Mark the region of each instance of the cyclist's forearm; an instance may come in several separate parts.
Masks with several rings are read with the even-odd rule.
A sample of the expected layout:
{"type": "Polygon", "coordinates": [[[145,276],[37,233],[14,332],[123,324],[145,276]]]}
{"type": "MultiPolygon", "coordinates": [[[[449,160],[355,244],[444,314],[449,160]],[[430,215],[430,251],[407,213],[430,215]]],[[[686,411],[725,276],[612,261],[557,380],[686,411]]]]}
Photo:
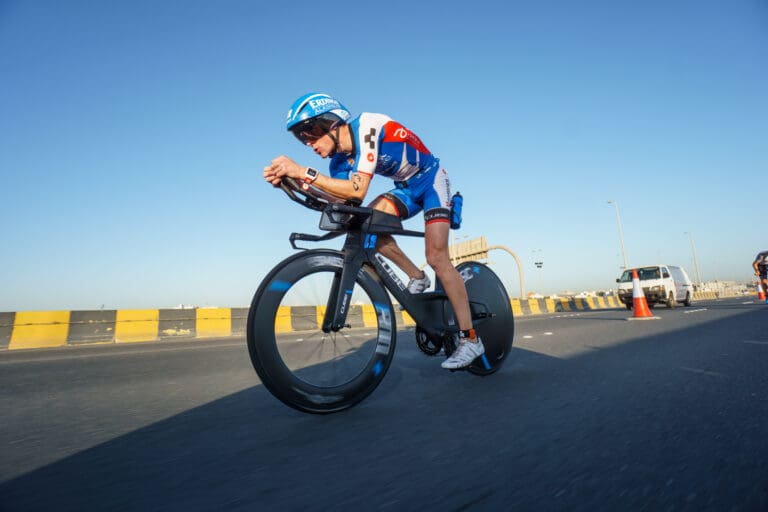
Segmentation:
{"type": "Polygon", "coordinates": [[[325,192],[328,192],[336,196],[348,199],[355,199],[361,201],[363,200],[367,192],[370,180],[358,173],[354,173],[349,179],[338,179],[320,174],[313,184],[325,192]]]}

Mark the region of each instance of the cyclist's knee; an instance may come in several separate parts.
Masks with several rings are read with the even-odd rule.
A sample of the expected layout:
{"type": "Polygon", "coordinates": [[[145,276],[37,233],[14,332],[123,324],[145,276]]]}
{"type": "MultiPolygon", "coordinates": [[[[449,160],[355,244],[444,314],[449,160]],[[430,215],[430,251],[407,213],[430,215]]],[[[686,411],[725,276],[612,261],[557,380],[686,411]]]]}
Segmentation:
{"type": "Polygon", "coordinates": [[[382,211],[388,214],[404,218],[408,212],[408,208],[405,203],[393,194],[389,193],[385,193],[378,196],[370,203],[370,207],[376,210],[382,211]]]}
{"type": "Polygon", "coordinates": [[[445,249],[439,248],[429,248],[428,246],[426,253],[427,264],[439,275],[448,268],[453,268],[447,247],[445,249]]]}
{"type": "Polygon", "coordinates": [[[385,247],[394,243],[395,243],[394,238],[389,235],[388,235],[381,234],[377,236],[376,241],[376,248],[378,249],[382,247],[385,247]]]}

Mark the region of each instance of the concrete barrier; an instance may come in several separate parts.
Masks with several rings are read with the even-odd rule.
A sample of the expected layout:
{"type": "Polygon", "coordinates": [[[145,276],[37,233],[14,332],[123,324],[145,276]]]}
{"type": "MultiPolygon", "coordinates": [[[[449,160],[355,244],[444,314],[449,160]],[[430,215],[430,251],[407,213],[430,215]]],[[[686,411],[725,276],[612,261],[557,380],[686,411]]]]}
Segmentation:
{"type": "MultiPolygon", "coordinates": [[[[116,344],[168,341],[174,339],[199,339],[215,337],[244,336],[249,308],[229,308],[159,309],[125,310],[10,312],[0,312],[0,350],[36,349],[101,343],[116,344]]],[[[515,316],[529,316],[606,309],[625,308],[614,296],[602,297],[525,299],[511,298],[510,303],[515,316]]],[[[276,333],[317,329],[325,312],[325,306],[280,307],[276,319],[276,333]]],[[[372,327],[376,325],[376,313],[372,306],[351,306],[347,321],[354,327],[372,327]]],[[[395,321],[399,327],[411,327],[416,324],[409,314],[395,304],[395,321]]],[[[714,300],[720,298],[717,292],[694,292],[694,300],[714,300]]]]}
{"type": "MultiPolygon", "coordinates": [[[[196,308],[192,309],[171,309],[70,311],[0,312],[0,350],[38,349],[101,343],[123,344],[147,342],[160,342],[177,339],[243,336],[246,329],[248,308],[196,308]]],[[[303,306],[299,307],[281,307],[276,319],[276,332],[290,332],[317,329],[323,318],[326,306],[303,306]]],[[[346,320],[354,327],[371,327],[377,325],[376,313],[373,306],[353,305],[346,320]]],[[[396,307],[396,321],[398,326],[412,326],[416,323],[407,313],[396,307]]]]}
{"type": "MultiPolygon", "coordinates": [[[[693,294],[693,300],[714,300],[719,298],[722,296],[718,292],[714,291],[698,291],[693,294]]],[[[723,295],[723,297],[730,296],[728,295],[723,295]]]]}
{"type": "Polygon", "coordinates": [[[0,350],[8,349],[9,344],[13,328],[15,321],[15,313],[11,312],[0,313],[0,350]]]}

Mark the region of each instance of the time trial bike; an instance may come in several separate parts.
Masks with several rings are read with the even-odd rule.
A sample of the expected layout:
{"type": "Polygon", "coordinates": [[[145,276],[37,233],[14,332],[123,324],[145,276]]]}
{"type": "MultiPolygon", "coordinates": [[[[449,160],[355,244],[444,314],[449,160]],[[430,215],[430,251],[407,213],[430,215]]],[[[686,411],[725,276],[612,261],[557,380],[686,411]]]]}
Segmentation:
{"type": "MultiPolygon", "coordinates": [[[[329,232],[323,235],[292,233],[289,238],[292,247],[300,252],[278,263],[263,280],[253,298],[247,321],[247,343],[251,361],[264,386],[277,398],[290,407],[309,413],[333,413],[349,408],[363,400],[379,385],[391,364],[396,344],[397,312],[390,297],[399,304],[401,319],[413,319],[417,347],[428,356],[443,352],[447,358],[456,348],[458,328],[450,303],[438,278],[433,292],[411,294],[385,258],[375,250],[377,237],[384,234],[423,237],[425,233],[403,229],[400,218],[371,208],[336,202],[313,187],[306,191],[298,182],[284,178],[280,186],[289,198],[305,207],[322,212],[319,229],[329,232]],[[343,250],[299,248],[296,242],[322,242],[346,234],[343,250]]],[[[514,321],[509,297],[500,279],[488,266],[479,262],[464,262],[456,266],[466,285],[474,327],[485,345],[485,353],[465,369],[476,375],[485,376],[497,371],[511,351],[514,334],[514,321]]]]}

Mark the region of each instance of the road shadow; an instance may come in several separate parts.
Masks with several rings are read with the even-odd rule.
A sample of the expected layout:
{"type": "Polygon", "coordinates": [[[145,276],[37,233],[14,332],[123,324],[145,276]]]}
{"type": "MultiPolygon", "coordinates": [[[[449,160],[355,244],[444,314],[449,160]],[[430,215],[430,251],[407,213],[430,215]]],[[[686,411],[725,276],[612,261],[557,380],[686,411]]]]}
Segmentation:
{"type": "Polygon", "coordinates": [[[750,366],[755,354],[734,343],[724,361],[713,359],[736,322],[763,322],[762,312],[749,310],[732,318],[665,333],[655,332],[564,359],[516,348],[501,371],[487,378],[438,370],[440,359],[422,357],[409,339],[399,339],[395,361],[381,386],[366,401],[345,413],[323,416],[302,414],[284,406],[257,385],[119,437],[0,484],[0,510],[14,510],[423,510],[759,510],[768,503],[768,420],[754,411],[757,401],[766,399],[750,395],[766,384],[764,364],[750,366]]]}

